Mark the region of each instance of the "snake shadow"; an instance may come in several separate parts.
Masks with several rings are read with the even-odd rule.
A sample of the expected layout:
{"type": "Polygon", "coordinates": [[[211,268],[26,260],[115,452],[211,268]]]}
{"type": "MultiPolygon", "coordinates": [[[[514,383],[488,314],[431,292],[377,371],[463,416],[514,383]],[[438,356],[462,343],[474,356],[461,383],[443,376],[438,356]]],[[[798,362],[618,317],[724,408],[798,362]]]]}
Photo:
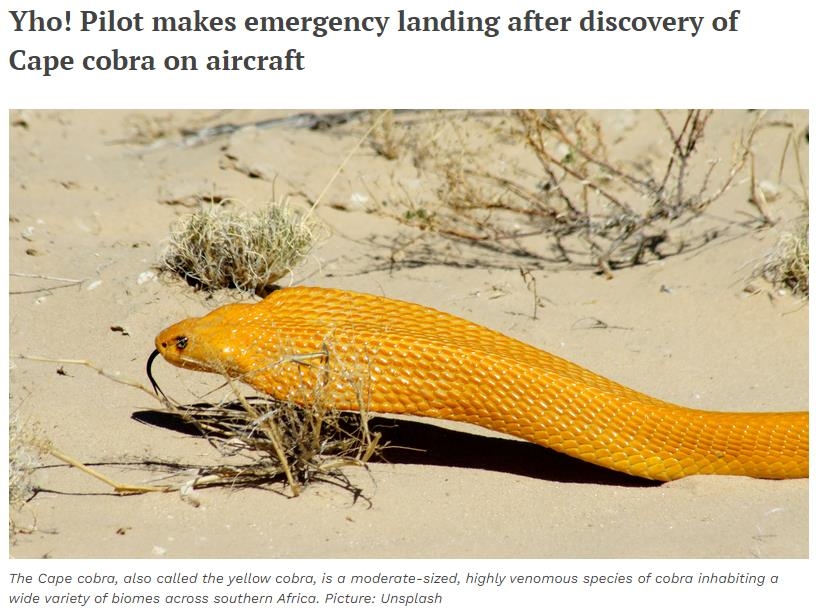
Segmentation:
{"type": "MultiPolygon", "coordinates": [[[[661,483],[624,474],[573,458],[536,444],[509,438],[485,436],[439,426],[422,420],[398,419],[371,416],[368,428],[381,434],[381,445],[386,446],[371,460],[394,464],[435,466],[485,470],[516,475],[553,482],[595,484],[628,487],[654,487],[661,483]]],[[[193,436],[202,436],[195,426],[170,411],[144,410],[135,412],[130,417],[139,422],[193,436]]],[[[351,412],[341,412],[339,422],[350,430],[357,426],[358,414],[351,412]]]]}

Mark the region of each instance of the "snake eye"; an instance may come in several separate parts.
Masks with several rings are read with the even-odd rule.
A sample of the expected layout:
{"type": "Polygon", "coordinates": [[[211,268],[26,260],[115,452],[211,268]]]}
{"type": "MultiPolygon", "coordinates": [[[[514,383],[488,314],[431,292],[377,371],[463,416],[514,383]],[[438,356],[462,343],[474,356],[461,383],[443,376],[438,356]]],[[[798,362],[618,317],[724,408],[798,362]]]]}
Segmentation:
{"type": "Polygon", "coordinates": [[[178,350],[182,350],[186,347],[188,342],[188,338],[184,336],[178,336],[176,339],[176,346],[178,350]]]}

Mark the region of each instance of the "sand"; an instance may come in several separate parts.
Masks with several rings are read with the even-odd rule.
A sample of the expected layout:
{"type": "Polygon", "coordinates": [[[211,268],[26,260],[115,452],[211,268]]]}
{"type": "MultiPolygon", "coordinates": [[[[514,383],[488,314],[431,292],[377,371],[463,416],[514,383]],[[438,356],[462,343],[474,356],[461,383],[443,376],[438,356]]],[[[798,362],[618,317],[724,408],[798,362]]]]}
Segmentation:
{"type": "MultiPolygon", "coordinates": [[[[663,484],[644,484],[475,427],[410,419],[385,429],[387,439],[416,450],[390,451],[387,460],[347,472],[363,491],[358,497],[337,486],[317,483],[294,499],[280,483],[259,488],[198,490],[191,499],[175,493],[118,497],[98,481],[47,456],[33,472],[34,496],[12,514],[17,527],[9,548],[12,557],[447,557],[806,557],[808,553],[808,480],[771,481],[732,477],[693,477],[663,484]]],[[[604,276],[590,270],[549,263],[532,269],[539,307],[519,270],[529,261],[490,256],[478,248],[414,230],[370,209],[423,178],[407,161],[389,161],[363,145],[315,210],[332,231],[309,260],[281,283],[338,287],[405,299],[448,311],[543,348],[648,394],[693,407],[754,410],[799,410],[808,408],[808,310],[803,300],[750,277],[753,269],[800,210],[788,191],[797,184],[788,162],[780,198],[769,207],[781,224],[761,231],[738,226],[753,214],[747,172],[695,226],[728,231],[705,247],[604,276]],[[407,248],[392,257],[392,244],[416,237],[425,250],[407,248]]],[[[369,124],[357,121],[320,131],[284,126],[242,131],[184,146],[178,129],[257,121],[295,113],[279,111],[187,112],[61,111],[18,111],[11,115],[10,353],[89,360],[111,372],[147,384],[143,369],[156,333],[171,323],[231,300],[228,294],[209,295],[152,269],[172,221],[199,197],[237,198],[251,207],[290,193],[296,206],[316,198],[369,124]]],[[[19,414],[12,432],[34,436],[118,479],[141,483],[162,478],[164,472],[152,463],[181,463],[193,468],[219,459],[207,441],[136,421],[132,414],[156,406],[149,396],[80,366],[11,359],[11,408],[19,414]]],[[[729,158],[735,136],[753,120],[753,112],[718,112],[710,126],[706,154],[729,158]]],[[[613,112],[604,119],[620,127],[633,151],[667,145],[651,127],[651,112],[613,112]]],[[[179,397],[205,394],[211,380],[159,363],[154,367],[164,390],[179,397]]],[[[760,177],[774,180],[784,145],[784,132],[767,132],[756,157],[760,177]]],[[[770,119],[806,124],[806,113],[775,111],[770,119]]]]}

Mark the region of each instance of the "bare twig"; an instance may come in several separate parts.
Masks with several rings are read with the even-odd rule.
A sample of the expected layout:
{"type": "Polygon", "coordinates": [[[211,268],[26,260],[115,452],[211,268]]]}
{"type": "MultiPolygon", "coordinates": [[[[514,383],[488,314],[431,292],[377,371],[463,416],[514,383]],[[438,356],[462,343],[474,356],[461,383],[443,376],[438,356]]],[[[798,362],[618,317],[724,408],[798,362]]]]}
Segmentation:
{"type": "Polygon", "coordinates": [[[37,279],[59,282],[63,284],[33,289],[21,290],[10,290],[9,295],[18,295],[44,292],[80,285],[88,279],[75,279],[38,274],[15,272],[10,272],[9,275],[14,277],[37,279]]]}

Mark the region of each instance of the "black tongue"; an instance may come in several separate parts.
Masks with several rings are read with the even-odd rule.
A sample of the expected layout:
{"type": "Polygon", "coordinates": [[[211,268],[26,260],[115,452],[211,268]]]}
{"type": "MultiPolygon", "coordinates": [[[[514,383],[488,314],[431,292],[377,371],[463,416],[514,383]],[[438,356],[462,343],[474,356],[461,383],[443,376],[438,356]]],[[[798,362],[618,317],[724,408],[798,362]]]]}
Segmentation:
{"type": "Polygon", "coordinates": [[[165,399],[167,399],[166,395],[162,391],[152,375],[152,365],[155,358],[161,354],[159,350],[155,349],[148,358],[146,366],[146,372],[149,380],[153,388],[156,395],[161,395],[165,399]]]}

